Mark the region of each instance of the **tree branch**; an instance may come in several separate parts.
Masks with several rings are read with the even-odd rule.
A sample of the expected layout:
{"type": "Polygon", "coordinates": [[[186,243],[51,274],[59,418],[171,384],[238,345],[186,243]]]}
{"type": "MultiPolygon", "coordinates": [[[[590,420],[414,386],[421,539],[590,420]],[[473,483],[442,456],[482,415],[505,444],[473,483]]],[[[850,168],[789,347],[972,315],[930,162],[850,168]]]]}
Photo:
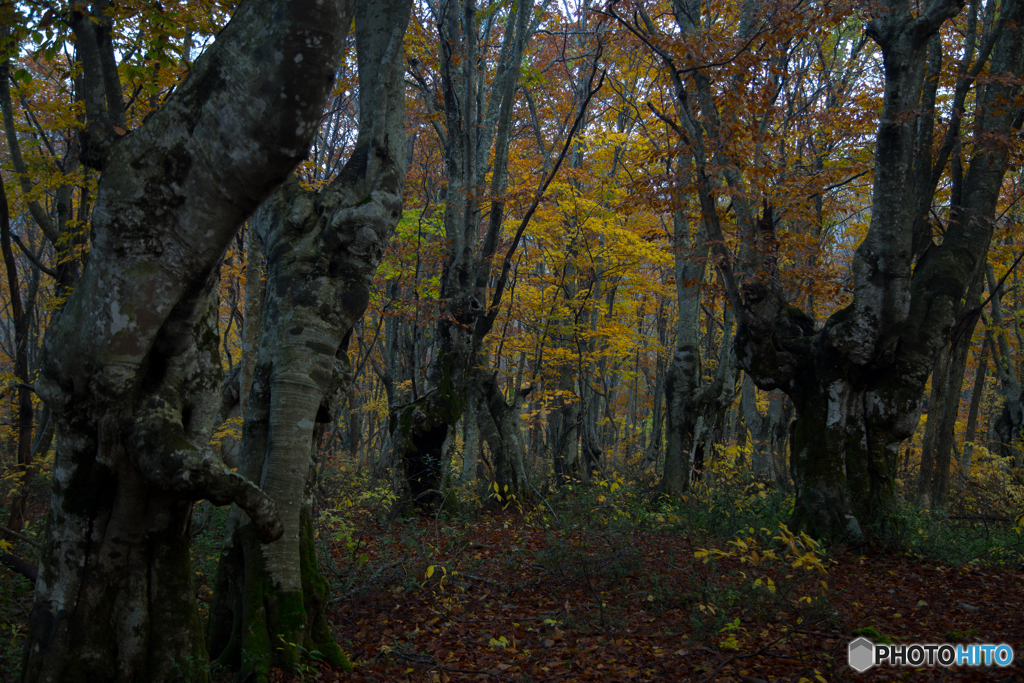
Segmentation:
{"type": "Polygon", "coordinates": [[[477,328],[477,337],[481,337],[481,332],[488,330],[496,318],[512,266],[512,262],[526,228],[544,196],[545,191],[557,174],[584,119],[591,100],[603,85],[606,74],[603,70],[596,86],[593,85],[597,70],[598,61],[604,48],[599,46],[588,83],[588,92],[581,106],[559,155],[552,168],[535,193],[534,198],[522,219],[503,261],[501,273],[496,284],[490,307],[486,315],[482,316],[477,328]]]}

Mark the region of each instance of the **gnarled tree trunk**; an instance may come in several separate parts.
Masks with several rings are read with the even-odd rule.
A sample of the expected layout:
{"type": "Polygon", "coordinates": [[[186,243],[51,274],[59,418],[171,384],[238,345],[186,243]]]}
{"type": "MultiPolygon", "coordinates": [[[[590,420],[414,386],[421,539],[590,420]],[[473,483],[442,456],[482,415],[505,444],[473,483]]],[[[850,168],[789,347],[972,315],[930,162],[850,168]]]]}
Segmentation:
{"type": "MultiPolygon", "coordinates": [[[[984,265],[991,237],[995,208],[1007,160],[1006,150],[984,142],[1009,133],[1013,115],[1001,102],[1010,94],[1003,84],[991,83],[979,94],[974,155],[962,183],[955,178],[949,222],[941,245],[915,246],[915,229],[924,220],[907,196],[926,197],[918,206],[930,207],[942,164],[915,175],[916,136],[930,39],[945,20],[960,10],[958,3],[939,0],[926,5],[916,18],[905,5],[895,4],[869,24],[869,33],[882,47],[887,82],[876,148],[875,181],[870,231],[856,253],[853,266],[854,303],[831,317],[821,331],[814,331],[810,320],[785,303],[771,279],[770,255],[762,263],[761,282],[753,281],[745,292],[743,325],[736,345],[741,364],[763,389],[782,388],[793,398],[798,415],[792,431],[791,466],[797,493],[793,524],[818,536],[862,537],[865,521],[883,527],[891,520],[898,446],[915,431],[922,404],[923,390],[936,358],[946,345],[967,286],[984,265]]],[[[992,73],[1021,73],[1020,4],[1011,1],[1002,8],[1001,33],[993,36],[992,73]]]]}
{"type": "Polygon", "coordinates": [[[331,415],[352,375],[347,352],[350,333],[369,303],[371,282],[402,211],[405,168],[405,130],[402,43],[411,3],[407,0],[384,0],[355,7],[355,32],[359,66],[360,100],[359,133],[353,153],[337,177],[320,193],[304,189],[294,175],[258,213],[253,225],[265,247],[268,275],[259,347],[243,433],[241,469],[277,504],[285,534],[273,543],[262,542],[243,510],[233,509],[220,562],[208,630],[210,654],[246,675],[254,671],[266,673],[271,665],[294,669],[302,655],[315,651],[335,665],[347,667],[348,661],[331,637],[325,614],[328,584],[318,569],[313,536],[312,487],[318,443],[317,428],[332,421],[331,415]]]}
{"type": "MultiPolygon", "coordinates": [[[[500,55],[488,85],[480,47],[491,37],[499,12],[478,16],[476,0],[469,0],[461,7],[456,3],[442,3],[437,18],[441,39],[441,68],[445,129],[439,132],[447,164],[447,189],[444,223],[447,246],[440,296],[445,306],[438,324],[439,349],[428,377],[431,388],[412,403],[393,407],[390,428],[395,478],[403,505],[414,504],[426,512],[457,504],[448,487],[449,465],[455,429],[471,398],[488,402],[489,388],[472,384],[491,381],[482,341],[493,325],[500,297],[489,306],[486,300],[493,259],[499,245],[504,217],[513,106],[525,47],[538,25],[532,0],[522,0],[507,11],[500,55]],[[488,170],[492,171],[488,190],[492,198],[487,225],[481,240],[482,194],[488,170]],[[493,162],[488,164],[493,143],[493,162]]],[[[495,457],[522,457],[521,436],[506,431],[514,424],[480,406],[476,406],[483,431],[489,419],[506,426],[491,432],[493,444],[497,438],[514,438],[494,452],[495,457]]],[[[495,469],[510,474],[526,472],[522,464],[495,463],[495,469]]],[[[519,495],[526,482],[517,476],[507,483],[519,495]]],[[[426,99],[435,97],[424,79],[416,74],[426,99]]]]}
{"type": "Polygon", "coordinates": [[[58,428],[50,510],[22,672],[22,681],[165,681],[179,678],[206,679],[206,658],[192,584],[188,528],[193,501],[206,498],[218,504],[237,502],[250,516],[260,537],[269,542],[283,533],[272,500],[206,450],[220,402],[221,369],[214,294],[217,266],[240,224],[295,166],[310,142],[330,87],[348,23],[339,3],[274,0],[245,2],[176,92],[139,129],[119,137],[125,117],[114,62],[103,6],[71,9],[77,52],[82,57],[88,127],[83,133],[83,158],[102,170],[92,221],[93,246],[82,278],[48,333],[37,392],[50,406],[58,428]]]}

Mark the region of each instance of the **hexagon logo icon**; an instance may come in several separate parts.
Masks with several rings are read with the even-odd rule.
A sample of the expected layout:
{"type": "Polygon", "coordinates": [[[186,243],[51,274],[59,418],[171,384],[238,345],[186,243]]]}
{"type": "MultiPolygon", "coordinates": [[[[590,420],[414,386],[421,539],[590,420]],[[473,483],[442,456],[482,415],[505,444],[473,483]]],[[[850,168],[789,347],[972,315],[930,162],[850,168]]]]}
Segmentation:
{"type": "Polygon", "coordinates": [[[874,643],[870,640],[864,637],[860,637],[848,644],[848,661],[851,668],[859,673],[866,671],[874,665],[874,643]]]}

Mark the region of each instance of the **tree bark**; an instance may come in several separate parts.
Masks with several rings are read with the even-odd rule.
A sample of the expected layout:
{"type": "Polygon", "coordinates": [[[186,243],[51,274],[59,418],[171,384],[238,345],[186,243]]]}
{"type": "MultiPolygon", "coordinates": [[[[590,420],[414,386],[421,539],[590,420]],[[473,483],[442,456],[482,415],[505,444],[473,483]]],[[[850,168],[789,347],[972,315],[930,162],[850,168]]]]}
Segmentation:
{"type": "Polygon", "coordinates": [[[993,342],[990,330],[986,330],[985,337],[980,352],[981,356],[978,365],[972,390],[971,402],[968,411],[968,417],[964,439],[964,447],[960,464],[960,476],[958,480],[958,493],[962,491],[969,479],[975,445],[978,417],[988,369],[989,350],[993,342]]]}
{"type": "MultiPolygon", "coordinates": [[[[705,69],[680,68],[676,57],[647,42],[667,66],[676,92],[679,134],[693,155],[698,199],[727,295],[740,320],[735,346],[740,365],[763,390],[783,389],[792,399],[797,413],[791,436],[791,469],[797,489],[792,525],[819,536],[863,537],[862,522],[874,522],[881,532],[893,519],[896,450],[917,425],[923,387],[955,320],[963,294],[985,260],[991,237],[995,207],[1007,161],[1007,149],[990,141],[1008,136],[1015,112],[1003,104],[1017,92],[1003,82],[990,82],[976,97],[974,153],[963,180],[954,172],[954,195],[943,243],[915,250],[915,228],[926,218],[919,207],[930,207],[953,145],[944,143],[936,161],[915,174],[930,158],[917,148],[919,125],[932,114],[921,109],[931,38],[962,8],[957,0],[932,0],[916,10],[902,0],[893,0],[880,6],[866,31],[882,48],[885,87],[876,147],[870,230],[855,253],[852,272],[854,303],[830,317],[822,329],[816,331],[814,319],[785,301],[778,272],[778,244],[771,204],[765,199],[762,220],[753,222],[740,159],[731,159],[716,142],[727,136],[705,69]],[[719,177],[729,185],[742,241],[739,261],[727,247],[716,197],[719,177]],[[683,82],[683,77],[694,80],[692,94],[683,82]]],[[[1021,74],[1020,3],[1012,0],[1001,8],[999,21],[969,71],[965,65],[957,84],[954,121],[946,129],[955,144],[963,98],[991,54],[991,74],[1021,74]]],[[[685,35],[700,30],[700,4],[679,0],[675,4],[677,22],[685,35]]],[[[648,19],[647,36],[657,31],[648,19]]],[[[638,25],[629,24],[636,35],[643,35],[638,25]]]]}
{"type": "MultiPolygon", "coordinates": [[[[497,301],[489,309],[486,298],[492,263],[499,244],[503,221],[513,107],[525,47],[537,27],[531,0],[511,6],[506,18],[500,53],[490,85],[484,76],[478,45],[488,39],[498,13],[492,12],[478,18],[475,0],[467,0],[461,8],[455,3],[442,3],[437,25],[441,34],[441,68],[445,130],[439,134],[446,153],[448,183],[444,219],[447,250],[441,281],[442,314],[438,324],[439,349],[427,378],[433,387],[410,403],[393,408],[390,427],[401,507],[415,506],[426,513],[457,504],[448,487],[450,453],[455,427],[473,396],[503,413],[497,403],[488,402],[490,374],[481,342],[494,324],[497,301]],[[491,174],[489,194],[493,197],[486,229],[481,239],[481,202],[488,169],[491,174]],[[488,158],[493,144],[493,166],[488,168],[488,158]]],[[[495,457],[522,457],[521,435],[514,437],[498,428],[491,436],[514,438],[494,453],[495,457]]],[[[496,471],[526,473],[524,464],[495,464],[496,471]]],[[[478,408],[482,438],[489,410],[478,408]]],[[[515,421],[491,414],[491,418],[511,429],[515,421]]],[[[519,497],[525,481],[509,480],[519,497]]],[[[423,80],[419,79],[426,98],[434,97],[423,80]]]]}
{"type": "Polygon", "coordinates": [[[247,232],[247,245],[245,275],[245,299],[243,315],[242,346],[240,362],[241,368],[239,380],[240,394],[239,402],[241,415],[246,416],[259,343],[262,313],[264,255],[262,246],[254,230],[250,227],[247,232]]]}
{"type": "Polygon", "coordinates": [[[1003,396],[1003,406],[996,427],[1001,455],[1011,460],[1015,466],[1020,466],[1021,440],[1024,435],[1024,397],[1007,336],[1007,326],[1002,311],[1001,293],[997,287],[997,282],[992,264],[988,263],[987,268],[987,277],[991,299],[991,306],[994,328],[993,358],[1003,396]]]}
{"type": "Polygon", "coordinates": [[[667,365],[662,349],[667,345],[667,314],[663,297],[659,302],[656,321],[658,340],[658,346],[656,347],[655,382],[653,397],[652,425],[650,441],[644,454],[642,466],[652,465],[656,466],[661,456],[663,448],[664,402],[665,397],[664,393],[667,365]]]}
{"type": "MultiPolygon", "coordinates": [[[[876,149],[875,181],[870,229],[855,255],[853,267],[854,304],[832,316],[818,332],[802,313],[785,303],[773,279],[774,263],[770,250],[761,260],[758,281],[732,291],[745,310],[736,347],[741,364],[763,389],[783,388],[793,399],[798,413],[792,430],[791,465],[797,493],[793,524],[815,535],[861,539],[865,522],[882,533],[892,521],[898,448],[916,427],[926,380],[949,335],[967,287],[984,263],[991,237],[995,206],[1007,161],[1006,151],[985,143],[986,137],[1007,135],[1014,114],[999,103],[1010,94],[1004,85],[992,82],[979,96],[974,155],[954,201],[942,245],[929,245],[913,265],[915,213],[906,198],[913,195],[915,135],[930,38],[960,8],[956,2],[935,1],[915,17],[899,2],[869,24],[869,34],[882,46],[886,85],[876,149]]],[[[993,49],[992,73],[1021,73],[1021,49],[1018,30],[1012,23],[1020,13],[1019,3],[1003,7],[1008,23],[993,49]]]]}
{"type": "Polygon", "coordinates": [[[696,400],[700,384],[700,352],[699,329],[702,289],[706,264],[707,249],[704,245],[704,230],[698,230],[696,236],[690,235],[691,228],[683,208],[674,211],[674,260],[676,294],[678,310],[675,349],[665,378],[665,420],[666,444],[663,474],[659,487],[659,494],[677,495],[686,491],[689,487],[694,460],[696,443],[694,439],[697,419],[704,409],[696,400]]]}
{"type": "Polygon", "coordinates": [[[969,287],[956,322],[950,345],[941,351],[932,376],[932,389],[925,435],[922,447],[921,473],[919,485],[918,506],[927,509],[944,509],[948,502],[950,462],[968,353],[976,324],[980,317],[981,307],[974,304],[980,299],[984,281],[983,274],[979,271],[969,287]]]}
{"type": "Polygon", "coordinates": [[[219,567],[207,636],[210,654],[243,675],[267,674],[271,665],[294,671],[301,656],[315,650],[335,666],[351,667],[331,636],[324,611],[329,585],[317,566],[313,534],[312,492],[317,454],[317,429],[333,422],[331,413],[353,377],[348,352],[350,334],[369,304],[372,279],[402,212],[405,168],[405,121],[402,44],[411,4],[408,0],[386,0],[356,5],[355,31],[361,89],[359,133],[352,155],[337,177],[319,193],[304,189],[293,175],[251,221],[265,247],[268,276],[258,355],[243,432],[242,469],[249,480],[262,482],[263,491],[276,503],[285,530],[282,538],[263,543],[242,510],[233,508],[219,567]]]}
{"type": "MultiPolygon", "coordinates": [[[[0,177],[0,245],[6,272],[15,340],[14,376],[19,384],[17,388],[17,418],[16,479],[14,479],[14,492],[6,527],[18,533],[24,528],[27,503],[33,470],[32,446],[33,412],[28,367],[28,344],[29,320],[23,304],[16,261],[11,245],[11,232],[6,188],[0,177]]],[[[5,73],[0,72],[0,77],[6,77],[5,73]]]]}
{"type": "MultiPolygon", "coordinates": [[[[196,62],[189,77],[139,129],[122,136],[115,129],[120,91],[87,103],[92,126],[84,132],[88,161],[103,170],[92,218],[93,246],[82,278],[46,336],[44,357],[36,389],[52,410],[58,434],[48,520],[22,670],[22,681],[164,681],[179,677],[184,666],[194,681],[206,679],[206,659],[192,585],[188,527],[193,501],[204,498],[221,505],[235,500],[247,511],[264,541],[279,537],[283,531],[273,503],[251,483],[206,451],[220,399],[221,368],[214,301],[217,266],[241,222],[299,161],[311,139],[328,93],[348,23],[338,3],[257,0],[243,4],[212,46],[196,62]]],[[[82,69],[87,93],[94,93],[105,73],[88,60],[82,69]]],[[[75,43],[79,52],[96,47],[95,32],[83,31],[75,43]]],[[[75,8],[73,25],[91,24],[75,8]]]]}
{"type": "Polygon", "coordinates": [[[778,466],[785,461],[780,462],[773,447],[772,433],[776,425],[773,419],[780,411],[775,410],[773,415],[773,403],[769,402],[769,412],[763,416],[757,408],[756,388],[750,376],[746,375],[743,382],[741,404],[745,425],[749,430],[752,443],[752,473],[756,479],[770,485],[776,485],[785,479],[785,469],[778,466]]]}

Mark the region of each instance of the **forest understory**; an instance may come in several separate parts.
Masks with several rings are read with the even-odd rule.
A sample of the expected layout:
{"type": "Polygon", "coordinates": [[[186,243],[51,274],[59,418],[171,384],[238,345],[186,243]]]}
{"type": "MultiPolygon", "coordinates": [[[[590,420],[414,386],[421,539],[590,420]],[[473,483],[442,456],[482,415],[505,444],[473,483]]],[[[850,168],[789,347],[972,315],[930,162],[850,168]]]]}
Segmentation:
{"type": "MultiPolygon", "coordinates": [[[[700,487],[673,503],[650,504],[651,486],[602,481],[571,485],[529,505],[493,495],[480,499],[484,484],[461,489],[464,513],[444,518],[394,518],[388,511],[391,493],[342,468],[323,481],[320,490],[332,504],[321,509],[316,534],[320,566],[333,585],[327,612],[334,638],[351,659],[355,672],[348,673],[319,661],[319,652],[306,652],[297,672],[271,671],[271,681],[703,681],[1024,681],[1024,667],[875,668],[859,675],[847,665],[847,644],[858,635],[900,643],[1008,643],[1018,651],[1024,641],[1024,542],[1017,528],[981,515],[955,515],[945,520],[906,508],[899,537],[865,547],[823,546],[785,527],[793,496],[736,478],[728,487],[700,487]]],[[[0,575],[0,620],[4,639],[0,663],[3,680],[16,680],[33,586],[25,579],[8,571],[0,575]]],[[[201,503],[192,517],[194,583],[202,617],[210,600],[227,510],[201,503]]],[[[180,662],[181,680],[190,680],[206,662],[180,662]]],[[[238,680],[233,673],[212,669],[213,681],[238,680]]]]}

